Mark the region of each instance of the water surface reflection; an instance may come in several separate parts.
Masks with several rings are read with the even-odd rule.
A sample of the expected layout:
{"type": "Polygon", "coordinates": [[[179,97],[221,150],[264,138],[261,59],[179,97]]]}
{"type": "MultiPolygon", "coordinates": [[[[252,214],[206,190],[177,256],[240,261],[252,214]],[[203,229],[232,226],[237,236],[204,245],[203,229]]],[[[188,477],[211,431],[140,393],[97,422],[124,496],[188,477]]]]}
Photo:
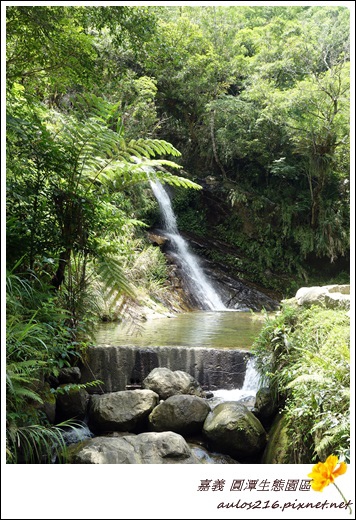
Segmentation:
{"type": "Polygon", "coordinates": [[[195,311],[187,313],[183,313],[171,318],[166,317],[150,320],[141,324],[137,327],[127,326],[115,323],[101,324],[98,328],[95,339],[96,344],[101,345],[150,347],[151,346],[185,346],[190,347],[250,349],[254,340],[258,335],[264,322],[264,315],[259,313],[222,311],[195,311]]]}

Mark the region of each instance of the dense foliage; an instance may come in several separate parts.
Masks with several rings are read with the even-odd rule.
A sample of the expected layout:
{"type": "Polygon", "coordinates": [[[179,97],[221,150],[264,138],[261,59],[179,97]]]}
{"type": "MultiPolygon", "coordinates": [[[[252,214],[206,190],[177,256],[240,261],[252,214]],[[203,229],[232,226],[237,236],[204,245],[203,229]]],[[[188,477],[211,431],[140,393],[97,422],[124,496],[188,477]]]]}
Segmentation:
{"type": "Polygon", "coordinates": [[[158,38],[145,44],[151,59],[144,65],[157,80],[157,108],[164,118],[160,131],[181,150],[185,167],[194,171],[203,185],[206,180],[208,189],[198,194],[186,205],[195,210],[196,218],[186,219],[183,211],[181,225],[184,229],[219,238],[244,251],[245,258],[231,260],[232,269],[244,271],[256,281],[286,291],[285,279],[279,279],[278,274],[286,273],[297,282],[291,289],[323,274],[328,278],[339,275],[346,281],[348,277],[349,248],[349,10],[344,7],[251,7],[161,8],[158,38]],[[211,217],[204,227],[200,227],[201,207],[209,207],[209,197],[216,198],[211,217]],[[266,270],[274,276],[265,276],[266,270]]]}
{"type": "Polygon", "coordinates": [[[96,48],[97,37],[102,31],[109,35],[114,32],[111,45],[115,48],[131,35],[133,51],[142,37],[140,27],[150,23],[151,17],[145,9],[98,9],[50,7],[9,7],[8,13],[7,156],[7,240],[8,288],[7,323],[7,418],[9,462],[51,462],[49,446],[58,438],[58,447],[63,448],[59,428],[50,425],[44,409],[44,401],[49,399],[48,377],[58,375],[60,368],[74,364],[85,346],[91,323],[98,314],[96,291],[99,283],[101,298],[116,302],[123,294],[134,299],[136,291],[123,270],[127,262],[122,259],[132,254],[139,255],[132,242],[133,228],[145,225],[136,218],[135,205],[143,196],[134,188],[155,176],[165,182],[180,186],[198,188],[197,184],[169,172],[181,166],[169,159],[180,155],[177,149],[165,140],[147,137],[146,133],[126,134],[120,102],[97,96],[89,90],[94,82],[98,64],[96,48]],[[120,28],[123,34],[122,39],[117,35],[120,28]]]}
{"type": "Polygon", "coordinates": [[[274,318],[269,318],[254,346],[258,366],[287,420],[290,443],[288,449],[290,460],[294,463],[308,463],[314,460],[323,460],[333,452],[349,462],[350,456],[350,319],[343,310],[330,310],[315,306],[307,309],[286,302],[281,312],[274,318]]]}
{"type": "Polygon", "coordinates": [[[310,275],[315,262],[337,266],[334,275],[347,268],[349,249],[349,131],[349,78],[348,9],[341,7],[247,7],[15,6],[6,7],[7,169],[7,317],[8,449],[9,461],[50,461],[49,444],[61,446],[60,430],[49,424],[43,409],[45,382],[64,366],[73,365],[84,350],[99,308],[112,303],[119,313],[124,309],[124,297],[145,299],[145,293],[161,291],[168,272],[162,254],[147,243],[143,230],[154,223],[155,207],[148,183],[153,174],[175,187],[181,228],[220,238],[242,254],[221,258],[211,250],[212,259],[229,263],[235,274],[243,273],[249,279],[279,290],[310,275]],[[43,446],[37,453],[30,447],[43,446]],[[181,168],[183,177],[173,174],[181,168]]]}

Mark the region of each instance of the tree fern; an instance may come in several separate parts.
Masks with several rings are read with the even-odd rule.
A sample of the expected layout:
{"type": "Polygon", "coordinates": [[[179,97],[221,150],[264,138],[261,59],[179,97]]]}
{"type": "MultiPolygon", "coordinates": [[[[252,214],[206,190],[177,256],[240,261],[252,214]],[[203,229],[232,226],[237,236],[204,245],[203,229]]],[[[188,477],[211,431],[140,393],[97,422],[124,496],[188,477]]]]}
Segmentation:
{"type": "Polygon", "coordinates": [[[105,291],[104,296],[107,300],[112,300],[112,303],[116,303],[123,294],[135,299],[135,289],[128,280],[122,269],[120,259],[112,257],[106,256],[104,257],[98,257],[95,261],[96,270],[102,282],[105,291]]]}
{"type": "Polygon", "coordinates": [[[316,424],[312,431],[315,435],[315,450],[320,460],[324,460],[330,453],[335,453],[344,458],[349,462],[350,456],[349,445],[350,447],[350,417],[340,416],[340,421],[326,429],[322,427],[319,423],[316,424]],[[321,429],[321,432],[317,431],[321,429]]]}

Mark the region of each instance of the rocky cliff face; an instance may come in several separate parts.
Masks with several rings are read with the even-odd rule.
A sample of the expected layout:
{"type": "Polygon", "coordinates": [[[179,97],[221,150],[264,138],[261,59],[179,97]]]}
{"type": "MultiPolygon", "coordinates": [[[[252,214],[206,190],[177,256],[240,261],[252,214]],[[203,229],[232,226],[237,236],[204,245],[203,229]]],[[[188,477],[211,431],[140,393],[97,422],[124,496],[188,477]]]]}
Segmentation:
{"type": "MultiPolygon", "coordinates": [[[[244,311],[252,310],[257,312],[263,309],[270,311],[277,310],[279,306],[279,302],[261,289],[241,280],[238,276],[232,275],[224,265],[207,259],[204,255],[207,250],[215,250],[225,254],[238,254],[238,252],[222,242],[218,240],[213,240],[205,239],[186,233],[181,233],[189,244],[191,248],[199,257],[199,262],[205,274],[221,298],[225,306],[229,309],[244,311]]],[[[165,235],[164,231],[158,229],[154,229],[147,235],[151,243],[162,249],[171,268],[169,281],[173,290],[178,292],[181,298],[185,296],[186,304],[192,309],[197,308],[198,304],[183,276],[181,267],[177,261],[177,257],[172,252],[170,241],[165,235]]]]}

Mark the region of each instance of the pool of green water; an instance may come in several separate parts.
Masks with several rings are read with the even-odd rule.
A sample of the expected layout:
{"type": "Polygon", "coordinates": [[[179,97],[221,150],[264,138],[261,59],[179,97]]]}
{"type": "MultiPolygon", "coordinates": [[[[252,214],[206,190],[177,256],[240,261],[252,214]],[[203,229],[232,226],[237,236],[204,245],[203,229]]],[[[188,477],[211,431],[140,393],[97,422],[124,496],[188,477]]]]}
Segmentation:
{"type": "Polygon", "coordinates": [[[265,320],[265,315],[260,313],[221,311],[196,311],[179,314],[171,318],[166,317],[153,319],[137,325],[128,325],[108,323],[99,325],[94,342],[98,345],[129,346],[149,347],[154,346],[179,346],[229,349],[233,348],[249,350],[260,331],[265,320]]]}

